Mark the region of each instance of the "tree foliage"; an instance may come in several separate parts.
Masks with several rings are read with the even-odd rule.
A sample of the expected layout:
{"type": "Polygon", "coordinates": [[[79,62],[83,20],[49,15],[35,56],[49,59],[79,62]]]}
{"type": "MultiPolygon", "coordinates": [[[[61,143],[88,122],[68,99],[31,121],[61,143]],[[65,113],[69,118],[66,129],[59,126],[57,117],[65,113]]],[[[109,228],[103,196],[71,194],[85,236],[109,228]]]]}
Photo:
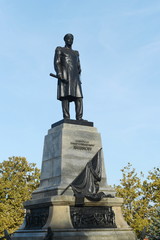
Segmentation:
{"type": "Polygon", "coordinates": [[[116,186],[117,197],[121,197],[125,200],[122,208],[125,219],[129,225],[133,228],[139,237],[144,228],[147,229],[151,221],[151,217],[156,216],[156,210],[159,205],[160,207],[160,168],[155,168],[151,171],[148,172],[148,175],[144,181],[144,176],[142,171],[138,177],[138,174],[129,162],[128,165],[121,170],[123,175],[122,179],[120,181],[120,185],[116,186]]]}
{"type": "Polygon", "coordinates": [[[154,215],[151,219],[151,223],[148,229],[148,235],[150,240],[160,240],[160,206],[158,209],[157,207],[157,212],[155,218],[154,215]]]}
{"type": "Polygon", "coordinates": [[[12,157],[0,163],[0,233],[2,236],[5,228],[11,233],[15,231],[23,222],[24,214],[23,202],[31,198],[32,192],[37,188],[39,184],[40,170],[32,163],[27,162],[26,158],[22,157],[12,157]]]}

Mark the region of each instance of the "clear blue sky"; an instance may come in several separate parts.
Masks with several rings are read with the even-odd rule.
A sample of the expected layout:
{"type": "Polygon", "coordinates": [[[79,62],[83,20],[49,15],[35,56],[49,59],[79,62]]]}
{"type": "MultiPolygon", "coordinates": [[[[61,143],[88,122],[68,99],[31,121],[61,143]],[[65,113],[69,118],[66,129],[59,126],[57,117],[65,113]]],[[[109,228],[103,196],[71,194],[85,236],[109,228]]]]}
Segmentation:
{"type": "MultiPolygon", "coordinates": [[[[0,0],[0,27],[1,31],[0,44],[0,110],[1,114],[0,135],[0,162],[11,156],[25,156],[29,162],[35,162],[40,169],[41,163],[44,137],[52,123],[62,119],[61,106],[60,102],[56,100],[56,81],[48,75],[53,71],[53,57],[56,46],[64,46],[63,36],[70,31],[75,37],[73,48],[79,50],[82,69],[82,76],[84,100],[84,119],[94,122],[95,126],[101,134],[107,174],[109,184],[118,184],[121,177],[120,169],[124,167],[129,161],[139,171],[147,172],[160,164],[160,0],[154,0],[61,0],[57,1],[51,0],[0,0]]],[[[74,119],[74,104],[70,110],[74,119]]]]}

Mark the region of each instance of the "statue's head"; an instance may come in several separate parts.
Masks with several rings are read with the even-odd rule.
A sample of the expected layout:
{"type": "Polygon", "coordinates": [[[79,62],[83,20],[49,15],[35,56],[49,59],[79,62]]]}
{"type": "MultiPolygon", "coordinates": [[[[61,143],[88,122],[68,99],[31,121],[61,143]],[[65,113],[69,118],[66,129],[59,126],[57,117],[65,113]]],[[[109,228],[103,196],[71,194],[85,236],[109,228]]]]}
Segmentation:
{"type": "Polygon", "coordinates": [[[65,44],[71,46],[73,43],[74,36],[71,34],[69,33],[65,35],[64,38],[65,44]]]}

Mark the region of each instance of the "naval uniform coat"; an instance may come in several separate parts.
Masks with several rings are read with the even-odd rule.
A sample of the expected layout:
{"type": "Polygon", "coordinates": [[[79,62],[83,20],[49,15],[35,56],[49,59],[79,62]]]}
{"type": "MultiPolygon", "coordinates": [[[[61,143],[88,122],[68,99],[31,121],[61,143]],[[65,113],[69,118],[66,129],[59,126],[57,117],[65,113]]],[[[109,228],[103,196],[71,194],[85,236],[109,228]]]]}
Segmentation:
{"type": "Polygon", "coordinates": [[[58,80],[57,95],[57,99],[62,101],[62,100],[66,99],[70,101],[75,101],[76,98],[81,98],[83,97],[82,93],[80,77],[81,70],[78,51],[75,51],[69,48],[65,47],[57,47],[55,51],[54,64],[55,70],[59,78],[67,80],[69,82],[64,82],[59,79],[58,80]]]}

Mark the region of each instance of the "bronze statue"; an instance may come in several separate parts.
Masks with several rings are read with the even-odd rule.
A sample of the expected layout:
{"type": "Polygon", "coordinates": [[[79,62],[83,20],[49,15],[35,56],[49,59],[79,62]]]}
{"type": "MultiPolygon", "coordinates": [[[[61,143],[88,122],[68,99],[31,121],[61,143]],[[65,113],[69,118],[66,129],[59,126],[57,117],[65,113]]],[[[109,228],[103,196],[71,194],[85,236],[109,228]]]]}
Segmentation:
{"type": "Polygon", "coordinates": [[[69,107],[69,103],[73,101],[75,102],[76,120],[84,120],[82,119],[83,111],[83,97],[80,78],[81,70],[79,56],[79,52],[72,49],[73,40],[74,38],[72,34],[67,34],[64,36],[65,46],[63,47],[57,47],[55,51],[54,64],[55,69],[57,76],[54,76],[54,74],[50,74],[50,75],[58,78],[57,99],[61,101],[62,103],[63,118],[66,119],[70,119],[69,107]]]}

